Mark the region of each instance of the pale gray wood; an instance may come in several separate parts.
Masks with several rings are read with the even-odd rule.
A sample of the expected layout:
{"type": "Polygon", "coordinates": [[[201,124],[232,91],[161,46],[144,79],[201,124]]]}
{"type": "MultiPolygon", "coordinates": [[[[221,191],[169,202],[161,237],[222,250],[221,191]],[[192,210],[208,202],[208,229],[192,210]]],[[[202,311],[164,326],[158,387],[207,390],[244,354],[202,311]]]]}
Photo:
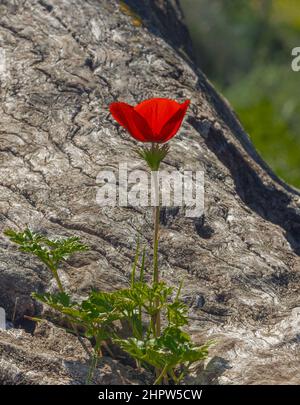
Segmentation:
{"type": "Polygon", "coordinates": [[[0,307],[0,330],[6,330],[6,316],[5,311],[4,309],[0,307]]]}
{"type": "MultiPolygon", "coordinates": [[[[84,297],[91,288],[113,289],[126,285],[138,235],[148,247],[151,243],[151,209],[103,209],[96,204],[96,175],[106,164],[116,167],[123,158],[134,159],[135,142],[114,122],[108,111],[109,102],[123,100],[133,104],[153,96],[176,98],[179,102],[190,97],[192,104],[182,131],[170,144],[171,151],[164,168],[187,168],[205,171],[205,218],[186,219],[180,210],[165,210],[162,214],[162,225],[160,248],[160,266],[163,279],[176,287],[184,279],[183,297],[191,310],[191,331],[198,342],[213,336],[219,342],[212,353],[222,359],[210,364],[209,381],[224,383],[299,383],[300,229],[299,192],[278,179],[261,159],[228,104],[215,90],[191,60],[190,44],[176,1],[130,1],[132,9],[126,9],[113,0],[16,0],[0,2],[0,247],[0,303],[11,321],[17,296],[16,321],[22,320],[24,314],[35,315],[40,310],[30,297],[31,291],[43,291],[50,287],[50,276],[41,264],[16,250],[1,234],[5,228],[23,229],[26,225],[54,236],[78,235],[91,247],[91,251],[71,259],[65,267],[64,281],[71,293],[84,297]],[[174,26],[181,35],[174,35],[174,26]],[[142,14],[138,17],[133,8],[142,14]]],[[[57,348],[34,337],[13,341],[3,331],[0,335],[0,350],[3,360],[24,371],[25,383],[32,383],[38,379],[25,370],[35,370],[40,381],[52,381],[57,348]],[[48,368],[41,355],[49,349],[48,368]],[[27,352],[26,364],[19,359],[23,349],[27,352]]],[[[19,373],[2,372],[2,381],[12,384],[19,373]]],[[[70,358],[75,355],[70,348],[70,358]]]]}

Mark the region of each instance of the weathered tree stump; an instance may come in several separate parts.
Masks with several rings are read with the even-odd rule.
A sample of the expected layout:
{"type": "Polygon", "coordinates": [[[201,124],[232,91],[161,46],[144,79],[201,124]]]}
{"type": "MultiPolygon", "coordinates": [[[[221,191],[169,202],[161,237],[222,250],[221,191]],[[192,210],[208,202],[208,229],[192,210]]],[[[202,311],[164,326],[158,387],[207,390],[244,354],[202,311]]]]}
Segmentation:
{"type": "MultiPolygon", "coordinates": [[[[212,359],[205,374],[195,369],[195,381],[207,383],[268,383],[272,384],[299,383],[300,245],[300,193],[277,178],[258,155],[231,109],[192,61],[190,41],[177,2],[164,0],[147,1],[131,0],[126,3],[109,0],[7,0],[0,3],[0,266],[0,305],[7,311],[8,321],[12,318],[17,296],[16,321],[22,325],[23,315],[36,315],[40,310],[30,298],[30,293],[51,288],[50,276],[37,261],[17,251],[1,233],[6,228],[23,229],[26,225],[54,236],[78,235],[92,250],[70,260],[62,271],[65,286],[74,294],[84,296],[92,287],[110,289],[124,286],[127,280],[138,234],[146,245],[151,239],[151,209],[103,208],[96,204],[96,175],[104,166],[116,167],[121,159],[136,159],[133,150],[134,142],[111,118],[107,106],[113,101],[122,100],[133,104],[150,97],[168,97],[181,101],[188,98],[192,101],[183,129],[171,143],[171,150],[165,167],[205,170],[205,216],[197,219],[185,218],[180,211],[164,211],[160,247],[160,264],[164,279],[175,286],[184,278],[183,298],[191,309],[191,330],[196,341],[214,337],[218,342],[212,352],[212,359]]],[[[16,329],[0,332],[0,382],[8,384],[23,383],[83,383],[87,360],[74,339],[61,336],[57,328],[39,326],[32,336],[16,329]],[[54,379],[52,371],[58,369],[60,373],[54,379]]],[[[102,367],[98,383],[145,382],[128,367],[107,358],[102,367]],[[116,368],[124,378],[117,380],[116,368]]]]}

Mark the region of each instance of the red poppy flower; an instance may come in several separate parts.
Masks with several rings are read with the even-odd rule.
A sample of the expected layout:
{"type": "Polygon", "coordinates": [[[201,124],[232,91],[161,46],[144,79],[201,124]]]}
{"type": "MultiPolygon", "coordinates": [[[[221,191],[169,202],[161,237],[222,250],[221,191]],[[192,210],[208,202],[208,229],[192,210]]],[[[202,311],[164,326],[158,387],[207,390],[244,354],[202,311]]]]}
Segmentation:
{"type": "Polygon", "coordinates": [[[181,104],[173,100],[162,98],[152,98],[154,99],[145,100],[134,107],[124,102],[115,102],[110,105],[110,111],[115,120],[126,129],[136,140],[143,142],[165,143],[175,136],[180,127],[190,102],[189,100],[188,100],[181,104]]]}

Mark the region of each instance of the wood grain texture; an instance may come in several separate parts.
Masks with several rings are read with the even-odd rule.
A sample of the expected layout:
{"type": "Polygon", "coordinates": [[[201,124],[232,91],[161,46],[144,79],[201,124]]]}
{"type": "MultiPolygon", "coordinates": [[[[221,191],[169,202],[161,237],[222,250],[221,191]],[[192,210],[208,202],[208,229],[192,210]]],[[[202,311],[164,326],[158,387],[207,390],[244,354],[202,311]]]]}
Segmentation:
{"type": "MultiPolygon", "coordinates": [[[[190,307],[191,323],[190,328],[196,341],[214,337],[218,342],[212,353],[213,358],[205,374],[196,368],[194,378],[207,383],[300,383],[299,363],[300,199],[299,191],[290,187],[277,178],[258,155],[227,102],[218,94],[192,61],[190,42],[176,1],[128,1],[127,6],[114,0],[9,0],[0,2],[0,302],[11,319],[18,296],[17,318],[38,313],[41,309],[30,299],[30,292],[53,288],[53,282],[43,267],[33,259],[18,252],[1,234],[5,228],[23,229],[26,225],[54,236],[78,235],[92,250],[70,260],[61,271],[64,284],[75,296],[84,296],[92,288],[114,289],[125,285],[128,279],[137,237],[148,246],[151,241],[151,210],[147,208],[103,208],[96,204],[96,177],[100,170],[107,167],[117,168],[119,161],[136,160],[133,150],[135,143],[114,121],[107,110],[111,101],[122,100],[133,104],[150,97],[167,97],[182,101],[189,98],[192,103],[180,134],[170,142],[171,150],[164,168],[205,170],[205,216],[197,219],[186,218],[180,210],[163,210],[160,247],[160,266],[163,278],[174,286],[184,279],[183,298],[190,307]]],[[[26,383],[36,382],[22,365],[25,361],[14,351],[4,350],[10,343],[9,332],[0,332],[1,364],[8,360],[22,371],[26,383]]],[[[32,365],[42,380],[47,382],[47,369],[32,361],[32,365]]],[[[8,373],[1,379],[6,383],[19,383],[8,373]]],[[[71,379],[62,378],[58,383],[70,383],[71,379]]],[[[54,357],[56,348],[52,346],[49,350],[54,357]]]]}

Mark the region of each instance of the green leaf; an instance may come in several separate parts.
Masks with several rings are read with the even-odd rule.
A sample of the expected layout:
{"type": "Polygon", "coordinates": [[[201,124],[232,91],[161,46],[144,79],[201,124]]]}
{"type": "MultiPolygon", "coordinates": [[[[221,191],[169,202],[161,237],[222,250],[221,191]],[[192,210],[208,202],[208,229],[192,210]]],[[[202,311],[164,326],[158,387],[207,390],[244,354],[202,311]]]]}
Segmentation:
{"type": "MultiPolygon", "coordinates": [[[[175,369],[184,366],[186,370],[193,362],[203,360],[207,357],[209,348],[213,342],[208,342],[202,346],[198,347],[193,344],[188,334],[177,327],[167,327],[160,337],[141,340],[135,338],[123,339],[115,339],[114,341],[121,346],[120,347],[134,358],[157,369],[165,369],[172,379],[173,378],[175,369]]],[[[180,373],[177,379],[183,378],[184,373],[180,373]]]]}
{"type": "Polygon", "coordinates": [[[142,259],[140,271],[140,275],[139,280],[140,282],[144,282],[144,278],[145,266],[145,259],[146,249],[145,247],[143,248],[142,259]]]}
{"type": "Polygon", "coordinates": [[[136,252],[131,274],[131,287],[134,287],[136,271],[137,264],[139,259],[139,251],[140,245],[139,240],[138,238],[136,252]]]}
{"type": "Polygon", "coordinates": [[[74,236],[72,237],[57,239],[50,239],[43,235],[32,231],[28,228],[21,232],[17,232],[10,229],[5,230],[4,233],[10,240],[18,245],[20,251],[30,253],[36,256],[52,271],[58,268],[60,262],[67,259],[72,253],[89,250],[88,246],[82,243],[79,238],[74,236]]]}
{"type": "Polygon", "coordinates": [[[72,303],[69,295],[63,292],[60,292],[55,294],[47,293],[40,294],[38,293],[32,293],[32,297],[35,299],[52,307],[64,307],[69,308],[75,305],[76,305],[76,303],[72,303]]]}
{"type": "Polygon", "coordinates": [[[88,299],[80,303],[72,301],[69,295],[65,293],[52,294],[48,293],[41,294],[33,293],[32,297],[50,307],[69,319],[72,323],[82,327],[85,329],[85,333],[87,337],[95,337],[106,336],[106,339],[111,336],[111,330],[109,333],[111,326],[114,321],[120,319],[121,315],[115,309],[111,303],[110,297],[111,293],[92,293],[88,299]]]}
{"type": "Polygon", "coordinates": [[[188,324],[188,315],[187,317],[188,310],[187,306],[183,303],[178,300],[175,301],[167,305],[167,314],[168,322],[170,326],[183,326],[188,324]]]}
{"type": "Polygon", "coordinates": [[[169,151],[169,146],[166,144],[162,145],[158,144],[151,144],[153,145],[149,148],[147,147],[143,147],[136,150],[137,154],[147,163],[151,171],[158,171],[160,164],[164,158],[165,158],[169,151]]]}

